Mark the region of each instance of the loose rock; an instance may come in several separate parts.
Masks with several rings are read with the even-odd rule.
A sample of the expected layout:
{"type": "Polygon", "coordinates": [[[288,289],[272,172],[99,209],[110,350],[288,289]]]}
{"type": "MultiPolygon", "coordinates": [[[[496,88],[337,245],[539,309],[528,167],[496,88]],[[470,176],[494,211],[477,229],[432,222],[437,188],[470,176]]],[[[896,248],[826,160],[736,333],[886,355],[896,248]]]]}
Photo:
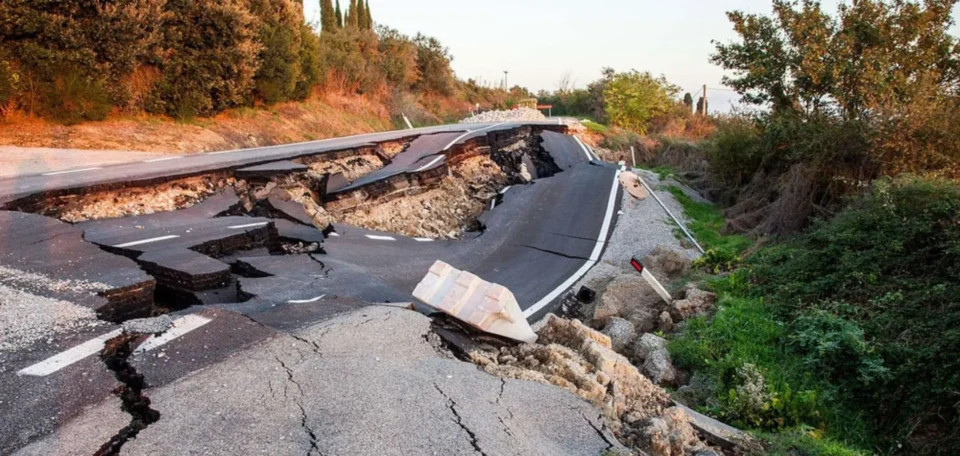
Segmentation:
{"type": "Polygon", "coordinates": [[[713,307],[716,302],[717,298],[715,294],[710,292],[704,291],[697,288],[693,284],[688,284],[684,289],[684,299],[676,301],[672,304],[672,308],[671,315],[678,320],[684,320],[698,316],[705,315],[713,307]]]}
{"type": "Polygon", "coordinates": [[[614,350],[620,353],[624,353],[626,348],[633,343],[637,336],[636,330],[634,324],[627,320],[617,317],[613,317],[608,322],[602,333],[606,335],[610,338],[614,350]]]}

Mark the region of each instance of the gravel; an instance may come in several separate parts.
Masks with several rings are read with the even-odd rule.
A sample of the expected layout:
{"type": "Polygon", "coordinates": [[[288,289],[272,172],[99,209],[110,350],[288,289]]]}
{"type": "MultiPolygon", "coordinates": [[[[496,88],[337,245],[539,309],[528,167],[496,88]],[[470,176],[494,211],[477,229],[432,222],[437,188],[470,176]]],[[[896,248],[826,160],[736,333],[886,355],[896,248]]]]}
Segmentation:
{"type": "Polygon", "coordinates": [[[497,111],[489,111],[477,114],[460,121],[460,123],[482,123],[495,122],[518,121],[542,121],[548,119],[539,110],[523,107],[511,110],[497,111]]]}
{"type": "Polygon", "coordinates": [[[42,340],[47,340],[49,344],[59,334],[82,328],[93,327],[100,325],[93,310],[63,301],[39,296],[0,284],[0,351],[24,348],[42,340]]]}
{"type": "MultiPolygon", "coordinates": [[[[600,260],[573,289],[577,290],[584,285],[595,289],[602,288],[619,273],[634,271],[630,265],[630,259],[639,252],[649,251],[661,245],[679,250],[692,259],[699,257],[699,252],[692,248],[685,248],[674,234],[676,228],[672,220],[654,198],[650,197],[644,200],[637,200],[624,193],[620,214],[612,236],[600,260]]],[[[648,171],[638,169],[634,171],[646,181],[668,208],[685,223],[689,222],[684,216],[684,209],[670,192],[658,189],[661,183],[656,174],[648,171]]]]}

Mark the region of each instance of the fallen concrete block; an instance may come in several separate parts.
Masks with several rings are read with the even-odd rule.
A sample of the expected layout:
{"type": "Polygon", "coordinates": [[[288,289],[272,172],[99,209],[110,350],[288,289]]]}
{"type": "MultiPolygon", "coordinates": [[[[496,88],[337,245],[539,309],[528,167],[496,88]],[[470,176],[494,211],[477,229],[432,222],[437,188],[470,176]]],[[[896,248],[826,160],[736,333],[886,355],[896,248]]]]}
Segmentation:
{"type": "Polygon", "coordinates": [[[461,271],[441,261],[437,261],[433,264],[424,278],[417,286],[413,294],[416,298],[480,330],[523,342],[532,343],[538,338],[526,320],[513,294],[503,286],[487,282],[475,275],[465,271],[461,271]]]}

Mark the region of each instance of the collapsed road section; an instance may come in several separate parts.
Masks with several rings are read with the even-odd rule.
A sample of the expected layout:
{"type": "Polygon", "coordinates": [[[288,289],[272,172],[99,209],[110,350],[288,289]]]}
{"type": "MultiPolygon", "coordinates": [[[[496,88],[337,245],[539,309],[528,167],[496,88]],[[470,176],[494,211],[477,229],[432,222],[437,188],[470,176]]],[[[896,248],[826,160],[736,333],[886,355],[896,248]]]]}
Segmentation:
{"type": "MultiPolygon", "coordinates": [[[[480,132],[449,134],[438,132],[397,145],[391,153],[375,142],[373,148],[383,167],[359,171],[353,182],[336,183],[335,174],[317,168],[317,153],[239,164],[225,158],[219,169],[205,169],[191,176],[177,175],[73,190],[62,188],[19,197],[6,205],[8,216],[41,220],[73,230],[76,241],[97,253],[124,263],[126,268],[154,284],[138,311],[115,319],[167,313],[220,312],[213,322],[188,334],[178,348],[152,353],[149,361],[159,367],[136,366],[152,385],[191,373],[226,355],[259,331],[293,331],[348,311],[386,303],[410,303],[415,285],[437,259],[511,289],[525,318],[537,319],[604,245],[616,215],[617,170],[591,162],[590,155],[572,137],[552,131],[561,127],[503,125],[480,132]],[[477,205],[440,228],[431,228],[437,237],[408,237],[392,232],[370,230],[339,221],[371,208],[439,193],[444,179],[457,182],[477,205]],[[133,197],[121,218],[84,209],[105,206],[133,197]],[[175,208],[144,205],[156,187],[163,185],[175,208]],[[83,220],[71,224],[38,214],[58,216],[69,212],[85,214],[83,220]],[[395,179],[417,184],[403,189],[379,184],[395,179]],[[358,201],[356,192],[364,192],[359,205],[335,207],[334,201],[358,201]],[[391,176],[364,183],[365,177],[395,172],[391,176]],[[476,175],[483,187],[468,185],[476,175]],[[189,195],[177,200],[177,188],[189,195]]],[[[53,397],[25,420],[0,419],[1,449],[19,448],[52,429],[45,417],[59,413],[58,407],[71,408],[62,419],[110,392],[82,355],[89,357],[112,335],[109,326],[56,336],[54,341],[35,340],[28,349],[0,356],[9,372],[43,372],[39,375],[0,375],[0,400],[5,408],[26,406],[15,392],[38,391],[47,382],[83,385],[87,394],[72,394],[70,403],[53,397]]],[[[344,165],[369,152],[369,141],[338,149],[344,165]]],[[[20,256],[4,257],[4,264],[27,267],[20,256]]],[[[40,263],[61,254],[54,248],[42,252],[40,263]]],[[[157,400],[155,408],[167,416],[169,408],[157,400]]],[[[428,209],[418,221],[436,218],[428,209]]],[[[75,270],[89,274],[82,262],[75,270]]]]}

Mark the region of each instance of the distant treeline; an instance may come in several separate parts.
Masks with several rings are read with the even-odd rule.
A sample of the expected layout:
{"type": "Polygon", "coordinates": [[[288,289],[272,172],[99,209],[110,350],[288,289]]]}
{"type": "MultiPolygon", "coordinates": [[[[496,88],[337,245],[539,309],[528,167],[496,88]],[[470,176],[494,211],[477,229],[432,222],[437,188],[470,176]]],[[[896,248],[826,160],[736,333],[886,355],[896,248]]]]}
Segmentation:
{"type": "Polygon", "coordinates": [[[15,109],[68,123],[102,119],[112,110],[165,114],[179,118],[212,115],[229,108],[304,99],[318,87],[329,86],[387,98],[409,93],[428,94],[474,103],[503,104],[508,94],[470,82],[457,81],[450,66],[452,56],[438,40],[418,34],[412,38],[384,26],[374,26],[368,2],[352,0],[345,14],[323,1],[321,34],[303,20],[302,3],[296,0],[5,0],[0,3],[0,116],[15,109]]]}

